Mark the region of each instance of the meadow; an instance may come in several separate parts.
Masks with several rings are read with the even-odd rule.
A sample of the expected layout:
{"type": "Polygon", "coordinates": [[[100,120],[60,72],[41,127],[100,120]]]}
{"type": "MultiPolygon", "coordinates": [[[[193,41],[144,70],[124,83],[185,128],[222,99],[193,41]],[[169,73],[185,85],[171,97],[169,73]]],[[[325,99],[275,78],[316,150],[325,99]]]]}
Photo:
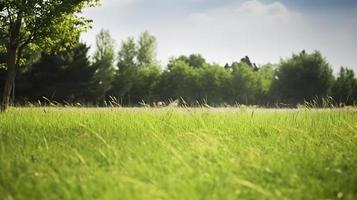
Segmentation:
{"type": "Polygon", "coordinates": [[[0,113],[0,200],[29,199],[180,199],[185,200],[208,199],[357,199],[357,110],[353,108],[337,109],[260,109],[238,108],[76,108],[11,108],[7,113],[0,113]]]}

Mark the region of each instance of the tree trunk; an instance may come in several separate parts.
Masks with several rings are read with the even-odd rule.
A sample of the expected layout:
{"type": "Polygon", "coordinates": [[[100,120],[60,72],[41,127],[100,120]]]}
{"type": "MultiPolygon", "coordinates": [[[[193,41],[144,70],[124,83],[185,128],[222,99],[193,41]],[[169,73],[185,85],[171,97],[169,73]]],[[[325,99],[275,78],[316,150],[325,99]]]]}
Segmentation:
{"type": "Polygon", "coordinates": [[[11,92],[14,86],[14,83],[16,75],[17,68],[16,61],[16,54],[17,48],[9,48],[7,54],[7,71],[5,83],[4,85],[3,96],[1,104],[1,112],[5,112],[8,107],[10,103],[11,92]]]}

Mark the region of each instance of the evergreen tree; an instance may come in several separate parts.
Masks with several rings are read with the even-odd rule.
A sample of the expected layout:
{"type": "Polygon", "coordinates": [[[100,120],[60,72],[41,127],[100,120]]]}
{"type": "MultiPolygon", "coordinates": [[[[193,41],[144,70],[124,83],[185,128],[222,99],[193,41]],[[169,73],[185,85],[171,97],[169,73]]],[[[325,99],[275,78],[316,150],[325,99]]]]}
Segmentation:
{"type": "Polygon", "coordinates": [[[85,44],[79,43],[75,48],[53,55],[48,55],[44,54],[40,60],[32,66],[30,71],[24,74],[30,84],[27,91],[19,94],[24,97],[26,96],[31,101],[43,100],[43,97],[54,101],[63,102],[90,102],[93,97],[90,90],[94,76],[95,70],[90,64],[87,53],[89,49],[85,44]]]}
{"type": "Polygon", "coordinates": [[[94,79],[92,87],[93,93],[96,94],[97,102],[101,103],[108,97],[107,92],[111,89],[115,71],[114,65],[115,57],[114,41],[111,36],[109,31],[105,30],[101,30],[99,34],[97,35],[96,40],[96,48],[95,53],[93,58],[94,62],[93,61],[93,66],[96,70],[94,79]]]}
{"type": "Polygon", "coordinates": [[[115,97],[119,99],[121,104],[130,104],[131,100],[130,95],[131,97],[131,92],[134,82],[136,81],[138,68],[137,59],[137,50],[134,38],[129,38],[122,42],[118,56],[117,70],[113,82],[113,87],[110,94],[115,97]]]}

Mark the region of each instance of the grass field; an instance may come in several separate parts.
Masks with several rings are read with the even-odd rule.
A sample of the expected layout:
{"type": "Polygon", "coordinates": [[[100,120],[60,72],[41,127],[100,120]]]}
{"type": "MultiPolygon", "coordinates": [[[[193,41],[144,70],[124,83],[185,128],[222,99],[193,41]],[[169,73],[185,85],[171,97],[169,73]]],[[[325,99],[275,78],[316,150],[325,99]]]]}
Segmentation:
{"type": "Polygon", "coordinates": [[[324,110],[312,109],[288,110],[223,108],[219,109],[187,109],[181,108],[139,109],[31,108],[13,108],[8,112],[0,115],[0,199],[8,200],[17,199],[178,199],[186,200],[199,199],[357,199],[357,109],[328,109],[324,110]]]}

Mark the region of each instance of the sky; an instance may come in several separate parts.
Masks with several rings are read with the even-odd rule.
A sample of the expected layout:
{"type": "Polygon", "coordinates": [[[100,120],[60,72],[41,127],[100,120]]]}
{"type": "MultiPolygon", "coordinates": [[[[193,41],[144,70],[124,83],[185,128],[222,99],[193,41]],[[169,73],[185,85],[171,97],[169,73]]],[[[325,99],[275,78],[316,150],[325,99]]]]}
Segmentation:
{"type": "Polygon", "coordinates": [[[270,63],[277,63],[282,59],[289,58],[292,54],[305,50],[310,53],[318,49],[328,61],[336,73],[341,66],[352,68],[357,72],[357,0],[284,0],[278,1],[268,0],[125,0],[102,0],[102,5],[95,8],[89,8],[84,11],[84,16],[93,20],[93,28],[82,35],[82,41],[94,47],[96,34],[102,29],[108,29],[116,42],[117,49],[119,49],[121,41],[131,36],[138,38],[141,32],[148,31],[158,39],[157,57],[164,66],[171,57],[176,57],[183,54],[188,55],[192,53],[200,53],[210,62],[222,64],[238,61],[245,56],[249,56],[251,60],[259,65],[270,63]]]}

